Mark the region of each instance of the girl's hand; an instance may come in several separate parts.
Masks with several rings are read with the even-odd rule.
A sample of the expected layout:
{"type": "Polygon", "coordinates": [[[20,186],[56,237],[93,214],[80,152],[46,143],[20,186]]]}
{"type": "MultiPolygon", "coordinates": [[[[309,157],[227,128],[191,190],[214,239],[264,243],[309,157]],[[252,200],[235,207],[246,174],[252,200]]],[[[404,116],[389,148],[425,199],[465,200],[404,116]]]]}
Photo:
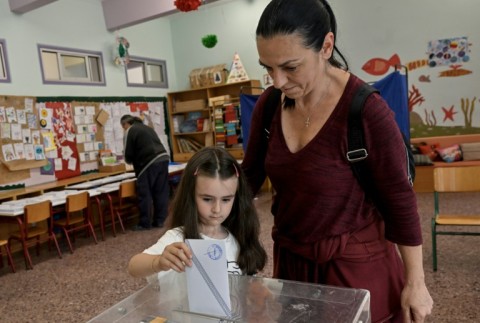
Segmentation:
{"type": "Polygon", "coordinates": [[[179,273],[185,271],[185,266],[192,267],[192,255],[191,251],[187,245],[183,242],[176,242],[169,245],[165,248],[156,265],[157,269],[162,271],[166,271],[172,269],[179,273]]]}

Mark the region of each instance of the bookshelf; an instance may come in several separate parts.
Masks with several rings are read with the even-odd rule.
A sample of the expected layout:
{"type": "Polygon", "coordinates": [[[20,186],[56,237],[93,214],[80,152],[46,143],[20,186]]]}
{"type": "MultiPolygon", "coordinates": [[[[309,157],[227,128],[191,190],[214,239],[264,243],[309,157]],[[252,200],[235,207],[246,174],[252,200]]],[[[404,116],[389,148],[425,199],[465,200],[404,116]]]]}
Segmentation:
{"type": "Polygon", "coordinates": [[[207,87],[167,93],[173,160],[177,162],[187,162],[194,153],[203,147],[215,145],[226,148],[236,159],[243,159],[243,149],[241,144],[240,127],[240,102],[239,97],[241,92],[248,94],[261,94],[260,81],[256,80],[251,80],[236,83],[224,84],[207,87]]]}

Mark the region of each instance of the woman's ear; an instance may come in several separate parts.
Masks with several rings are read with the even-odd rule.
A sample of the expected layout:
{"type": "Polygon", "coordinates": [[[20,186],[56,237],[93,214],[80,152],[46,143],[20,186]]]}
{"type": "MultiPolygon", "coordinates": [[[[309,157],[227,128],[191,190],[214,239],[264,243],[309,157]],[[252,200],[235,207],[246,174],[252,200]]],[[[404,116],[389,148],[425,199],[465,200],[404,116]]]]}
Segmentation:
{"type": "Polygon", "coordinates": [[[329,59],[332,55],[334,48],[334,44],[335,38],[334,40],[334,35],[332,32],[328,32],[324,39],[324,40],[321,52],[323,57],[326,59],[329,59]]]}

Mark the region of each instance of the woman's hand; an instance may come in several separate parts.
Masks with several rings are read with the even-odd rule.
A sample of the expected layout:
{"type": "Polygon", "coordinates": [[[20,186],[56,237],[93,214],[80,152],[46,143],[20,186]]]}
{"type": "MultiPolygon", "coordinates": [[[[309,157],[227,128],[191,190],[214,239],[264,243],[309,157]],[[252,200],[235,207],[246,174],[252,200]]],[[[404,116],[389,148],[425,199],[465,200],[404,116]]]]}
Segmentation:
{"type": "Polygon", "coordinates": [[[156,262],[154,262],[154,270],[158,272],[159,271],[166,271],[172,269],[179,273],[185,271],[185,266],[192,267],[192,255],[191,251],[187,245],[183,242],[176,242],[171,244],[166,247],[161,255],[157,257],[156,262]]]}
{"type": "Polygon", "coordinates": [[[424,323],[426,316],[430,315],[433,307],[433,301],[425,284],[424,276],[422,250],[422,246],[409,246],[397,245],[402,256],[405,268],[405,285],[401,295],[401,304],[404,316],[404,323],[424,323]]]}
{"type": "Polygon", "coordinates": [[[402,308],[404,313],[404,322],[407,323],[415,322],[416,323],[421,323],[425,321],[426,316],[431,314],[432,309],[433,305],[433,300],[430,295],[426,287],[424,282],[418,283],[406,284],[402,292],[401,299],[402,308]]]}

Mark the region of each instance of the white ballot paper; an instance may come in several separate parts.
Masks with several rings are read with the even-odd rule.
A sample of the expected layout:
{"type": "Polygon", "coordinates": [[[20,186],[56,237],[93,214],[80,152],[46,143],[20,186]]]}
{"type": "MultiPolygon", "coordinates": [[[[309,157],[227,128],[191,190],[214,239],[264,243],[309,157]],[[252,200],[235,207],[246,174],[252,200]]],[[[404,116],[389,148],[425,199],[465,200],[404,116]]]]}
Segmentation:
{"type": "Polygon", "coordinates": [[[193,267],[186,267],[186,273],[189,308],[190,312],[203,313],[209,315],[227,317],[231,317],[231,309],[229,285],[225,245],[224,241],[218,240],[190,239],[186,239],[186,242],[192,251],[193,255],[193,267]]]}

